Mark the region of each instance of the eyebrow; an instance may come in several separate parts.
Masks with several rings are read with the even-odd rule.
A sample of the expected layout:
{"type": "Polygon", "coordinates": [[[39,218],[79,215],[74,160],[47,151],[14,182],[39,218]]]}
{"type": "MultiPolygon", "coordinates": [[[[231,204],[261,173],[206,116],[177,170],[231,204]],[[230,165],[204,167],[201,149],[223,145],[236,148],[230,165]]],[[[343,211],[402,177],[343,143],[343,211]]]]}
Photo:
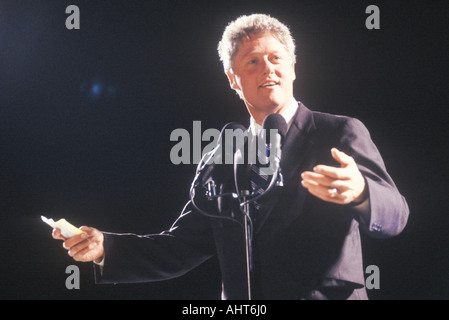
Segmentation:
{"type": "MultiPolygon", "coordinates": [[[[265,54],[266,53],[262,53],[257,51],[251,51],[246,53],[240,58],[243,60],[245,60],[248,56],[261,54],[265,54]]],[[[276,49],[276,50],[269,52],[268,55],[276,54],[277,55],[281,55],[281,51],[276,49]]]]}

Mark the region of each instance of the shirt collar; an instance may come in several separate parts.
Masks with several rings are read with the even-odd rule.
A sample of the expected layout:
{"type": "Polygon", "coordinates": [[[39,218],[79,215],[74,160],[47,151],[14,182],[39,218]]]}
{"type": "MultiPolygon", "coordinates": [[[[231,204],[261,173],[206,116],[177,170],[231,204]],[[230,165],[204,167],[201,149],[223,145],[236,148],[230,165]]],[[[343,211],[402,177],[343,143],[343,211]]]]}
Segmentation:
{"type": "MultiPolygon", "coordinates": [[[[287,107],[281,114],[284,118],[287,124],[287,132],[293,122],[293,117],[297,110],[298,106],[298,102],[294,99],[292,99],[290,103],[287,106],[287,107]]],[[[250,116],[250,125],[249,129],[251,133],[255,136],[257,136],[260,131],[263,127],[255,122],[254,118],[250,116]]]]}

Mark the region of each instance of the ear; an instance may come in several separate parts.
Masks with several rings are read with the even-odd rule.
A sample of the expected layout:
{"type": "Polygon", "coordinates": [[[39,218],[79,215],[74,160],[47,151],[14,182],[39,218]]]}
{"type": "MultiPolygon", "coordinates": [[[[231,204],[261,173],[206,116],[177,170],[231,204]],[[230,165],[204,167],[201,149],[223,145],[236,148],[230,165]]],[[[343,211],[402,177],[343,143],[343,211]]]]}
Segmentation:
{"type": "Polygon", "coordinates": [[[236,81],[236,77],[234,73],[229,70],[225,72],[228,78],[231,88],[235,90],[241,90],[239,86],[236,81]]]}
{"type": "Polygon", "coordinates": [[[293,80],[297,79],[296,78],[295,65],[295,64],[296,63],[292,63],[293,76],[293,80]]]}

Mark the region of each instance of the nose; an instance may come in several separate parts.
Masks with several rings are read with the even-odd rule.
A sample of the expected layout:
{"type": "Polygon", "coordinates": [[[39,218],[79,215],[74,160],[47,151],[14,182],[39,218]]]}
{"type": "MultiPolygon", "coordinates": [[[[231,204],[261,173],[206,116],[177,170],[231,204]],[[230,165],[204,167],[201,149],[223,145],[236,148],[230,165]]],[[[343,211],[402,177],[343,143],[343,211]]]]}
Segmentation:
{"type": "Polygon", "coordinates": [[[263,64],[262,69],[263,67],[263,73],[265,74],[269,74],[274,72],[274,65],[266,56],[263,60],[263,64]]]}

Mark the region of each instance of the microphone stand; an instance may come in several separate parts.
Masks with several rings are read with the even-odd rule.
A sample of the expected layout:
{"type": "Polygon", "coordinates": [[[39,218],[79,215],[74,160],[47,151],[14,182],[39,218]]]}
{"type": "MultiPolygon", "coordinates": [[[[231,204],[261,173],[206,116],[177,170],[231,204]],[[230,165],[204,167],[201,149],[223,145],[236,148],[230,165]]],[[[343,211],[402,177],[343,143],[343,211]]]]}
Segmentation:
{"type": "Polygon", "coordinates": [[[250,217],[250,202],[246,200],[250,194],[249,190],[244,190],[241,192],[241,196],[243,203],[244,218],[245,240],[246,262],[247,285],[248,293],[248,300],[252,300],[251,289],[251,282],[252,260],[252,221],[250,217]]]}
{"type": "Polygon", "coordinates": [[[244,216],[245,245],[246,261],[247,286],[248,294],[248,300],[252,300],[252,294],[251,275],[253,268],[253,254],[252,250],[253,228],[253,222],[251,216],[252,214],[250,204],[264,195],[275,186],[283,186],[283,178],[280,169],[280,159],[276,156],[275,161],[276,169],[272,176],[270,183],[264,192],[255,196],[251,192],[250,190],[241,190],[239,193],[237,169],[237,156],[239,156],[239,152],[234,153],[234,178],[237,194],[240,194],[239,198],[240,208],[244,216]]]}
{"type": "MultiPolygon", "coordinates": [[[[256,195],[249,190],[241,190],[239,193],[239,188],[237,170],[237,164],[241,162],[237,161],[238,156],[242,156],[242,149],[238,147],[234,155],[234,180],[236,189],[236,193],[220,194],[216,194],[215,182],[213,179],[209,179],[205,184],[206,190],[206,196],[208,200],[211,200],[225,196],[231,196],[234,198],[238,198],[240,205],[240,209],[244,216],[245,248],[248,299],[252,301],[252,295],[251,274],[253,270],[253,254],[252,250],[253,228],[253,222],[251,216],[252,213],[250,204],[266,194],[270,190],[275,186],[283,186],[283,177],[280,171],[280,154],[278,154],[274,157],[275,167],[271,180],[267,188],[260,194],[256,195]]],[[[197,167],[197,171],[190,188],[190,197],[192,205],[202,214],[210,217],[230,219],[230,220],[237,221],[234,219],[229,217],[212,215],[206,212],[197,206],[195,202],[195,189],[199,186],[200,175],[212,158],[217,148],[204,155],[197,167]]]]}

